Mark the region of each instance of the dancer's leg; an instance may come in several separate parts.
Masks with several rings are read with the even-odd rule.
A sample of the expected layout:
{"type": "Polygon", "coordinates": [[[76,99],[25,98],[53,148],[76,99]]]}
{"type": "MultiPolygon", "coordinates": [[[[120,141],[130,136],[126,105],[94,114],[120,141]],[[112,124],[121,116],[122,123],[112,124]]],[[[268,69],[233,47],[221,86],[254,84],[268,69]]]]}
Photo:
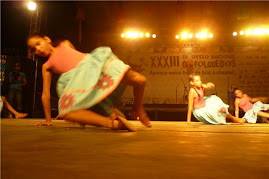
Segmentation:
{"type": "Polygon", "coordinates": [[[134,109],[135,111],[139,111],[143,110],[143,103],[144,91],[146,84],[146,80],[145,76],[142,75],[132,70],[129,70],[125,75],[122,81],[122,83],[129,85],[134,87],[133,92],[135,100],[134,103],[134,109]]]}
{"type": "MultiPolygon", "coordinates": [[[[96,113],[92,111],[86,110],[80,110],[76,111],[70,112],[63,116],[61,116],[64,120],[81,123],[95,126],[106,127],[111,128],[112,126],[112,121],[110,117],[106,117],[96,113]]],[[[118,126],[118,121],[116,120],[114,120],[114,126],[118,126]]]]}
{"type": "Polygon", "coordinates": [[[69,113],[63,116],[60,116],[65,120],[74,122],[78,122],[80,125],[84,125],[86,124],[96,126],[105,127],[118,130],[125,129],[131,131],[135,131],[135,129],[126,119],[119,116],[113,112],[112,113],[110,117],[106,117],[92,111],[86,110],[80,110],[76,111],[70,112],[69,113]]]}
{"type": "Polygon", "coordinates": [[[265,118],[269,118],[269,113],[261,111],[260,110],[257,114],[257,115],[265,118]]]}
{"type": "MultiPolygon", "coordinates": [[[[16,94],[16,89],[10,88],[9,89],[8,100],[10,105],[14,107],[14,105],[13,101],[16,94]]],[[[10,113],[9,111],[8,118],[13,118],[11,111],[10,113]]]]}
{"type": "Polygon", "coordinates": [[[148,117],[145,112],[143,105],[144,90],[146,85],[146,77],[132,70],[129,70],[125,75],[122,81],[122,83],[132,86],[133,86],[134,102],[134,111],[138,113],[139,119],[142,123],[148,127],[151,127],[150,121],[148,117]]]}
{"type": "Polygon", "coordinates": [[[237,118],[234,116],[232,116],[229,112],[226,117],[232,120],[232,122],[237,123],[244,123],[247,121],[245,119],[241,118],[237,118]]]}

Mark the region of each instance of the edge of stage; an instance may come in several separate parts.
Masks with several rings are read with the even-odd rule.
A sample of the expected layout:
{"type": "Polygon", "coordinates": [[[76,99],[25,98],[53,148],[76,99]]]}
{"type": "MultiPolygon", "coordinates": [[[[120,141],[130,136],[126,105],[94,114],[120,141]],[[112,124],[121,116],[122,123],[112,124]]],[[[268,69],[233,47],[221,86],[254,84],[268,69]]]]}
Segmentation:
{"type": "Polygon", "coordinates": [[[45,119],[1,119],[1,162],[2,178],[66,178],[154,178],[229,178],[266,178],[269,167],[268,164],[268,148],[269,124],[242,124],[220,125],[206,125],[199,122],[193,122],[190,126],[186,122],[176,121],[152,121],[153,128],[146,128],[138,121],[129,121],[137,128],[138,132],[114,131],[109,129],[90,126],[82,128],[78,124],[59,120],[53,120],[54,125],[50,127],[38,126],[34,126],[35,123],[41,122],[45,119]]]}

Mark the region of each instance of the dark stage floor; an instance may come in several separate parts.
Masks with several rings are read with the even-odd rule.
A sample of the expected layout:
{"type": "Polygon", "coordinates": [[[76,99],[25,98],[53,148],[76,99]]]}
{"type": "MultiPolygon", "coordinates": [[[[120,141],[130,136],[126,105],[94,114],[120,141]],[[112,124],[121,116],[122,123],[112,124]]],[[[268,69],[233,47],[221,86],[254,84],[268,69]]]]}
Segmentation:
{"type": "Polygon", "coordinates": [[[79,125],[62,121],[54,121],[54,126],[50,127],[39,127],[32,125],[42,119],[1,119],[1,165],[2,179],[75,179],[81,179],[103,178],[107,179],[122,178],[182,178],[186,179],[191,178],[245,178],[268,178],[269,166],[269,124],[217,125],[206,125],[196,122],[188,126],[186,122],[166,122],[156,121],[152,122],[154,128],[148,129],[144,127],[137,121],[130,121],[138,128],[138,132],[128,132],[124,131],[118,132],[103,128],[92,127],[80,128],[79,125]]]}

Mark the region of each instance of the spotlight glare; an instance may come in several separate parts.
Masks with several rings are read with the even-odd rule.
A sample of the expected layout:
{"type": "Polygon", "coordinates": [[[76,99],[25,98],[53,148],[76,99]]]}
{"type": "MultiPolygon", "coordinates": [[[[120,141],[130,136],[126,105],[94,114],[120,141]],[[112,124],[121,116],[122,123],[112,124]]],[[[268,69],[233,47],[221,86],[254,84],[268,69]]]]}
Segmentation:
{"type": "Polygon", "coordinates": [[[152,38],[156,38],[156,34],[154,34],[153,33],[152,38]]]}
{"type": "Polygon", "coordinates": [[[259,34],[260,35],[264,35],[265,34],[265,30],[263,29],[259,29],[258,35],[259,34]]]}
{"type": "Polygon", "coordinates": [[[181,36],[184,40],[185,39],[188,37],[188,33],[187,32],[183,32],[181,36]]]}
{"type": "Polygon", "coordinates": [[[139,34],[140,39],[141,38],[145,37],[144,36],[144,35],[141,31],[139,34]]]}
{"type": "Polygon", "coordinates": [[[198,32],[195,36],[196,38],[200,38],[200,34],[198,32]]]}
{"type": "Polygon", "coordinates": [[[205,32],[201,32],[200,36],[201,34],[201,38],[203,38],[203,39],[207,37],[207,33],[205,32]]]}
{"type": "Polygon", "coordinates": [[[127,33],[127,38],[129,38],[133,35],[132,34],[129,30],[127,33]]]}
{"type": "Polygon", "coordinates": [[[240,35],[244,35],[244,31],[240,31],[240,35]]]}
{"type": "Polygon", "coordinates": [[[213,34],[209,34],[209,38],[213,38],[213,34]]]}
{"type": "Polygon", "coordinates": [[[249,28],[246,32],[246,35],[251,35],[252,32],[249,28]]]}
{"type": "Polygon", "coordinates": [[[193,34],[189,34],[189,36],[187,37],[192,38],[193,36],[193,34]]]}
{"type": "Polygon", "coordinates": [[[133,32],[132,35],[133,38],[137,38],[138,36],[138,32],[133,32]]]}
{"type": "Polygon", "coordinates": [[[28,5],[28,9],[32,11],[36,10],[36,3],[34,2],[29,2],[28,5]]]}
{"type": "Polygon", "coordinates": [[[233,32],[233,36],[237,36],[237,32],[233,32]]]}
{"type": "Polygon", "coordinates": [[[124,38],[125,36],[124,32],[123,34],[122,32],[121,37],[124,38]]]}
{"type": "Polygon", "coordinates": [[[146,33],[146,37],[150,37],[150,34],[148,33],[146,33]]]}
{"type": "Polygon", "coordinates": [[[259,34],[259,30],[258,29],[254,29],[253,33],[254,35],[258,35],[259,34]]]}
{"type": "Polygon", "coordinates": [[[179,39],[179,35],[176,35],[175,38],[178,39],[179,39]]]}

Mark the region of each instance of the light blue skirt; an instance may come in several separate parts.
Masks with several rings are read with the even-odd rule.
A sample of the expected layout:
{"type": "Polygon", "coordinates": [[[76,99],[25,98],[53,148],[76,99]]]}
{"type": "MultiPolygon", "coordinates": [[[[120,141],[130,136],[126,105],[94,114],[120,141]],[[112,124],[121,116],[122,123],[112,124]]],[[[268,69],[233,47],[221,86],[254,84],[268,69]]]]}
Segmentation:
{"type": "MultiPolygon", "coordinates": [[[[129,66],[125,64],[114,55],[109,47],[99,47],[89,54],[80,62],[76,68],[69,71],[61,75],[57,82],[57,92],[60,99],[58,103],[59,113],[60,116],[69,112],[84,109],[88,109],[94,107],[96,110],[96,104],[99,109],[103,107],[108,109],[114,103],[109,100],[105,99],[110,96],[111,100],[116,99],[121,95],[124,89],[124,85],[119,85],[125,74],[130,68],[129,66]]],[[[102,110],[105,111],[105,115],[109,115],[110,112],[106,110],[102,110]]]]}
{"type": "Polygon", "coordinates": [[[197,120],[206,124],[227,124],[226,121],[226,117],[229,112],[228,111],[229,105],[225,104],[220,98],[215,95],[212,95],[208,97],[204,97],[205,101],[205,105],[203,108],[195,109],[193,110],[193,114],[197,120]]]}
{"type": "Polygon", "coordinates": [[[243,117],[243,118],[247,120],[248,123],[256,123],[259,116],[257,116],[257,113],[260,111],[265,111],[269,110],[269,104],[263,104],[262,102],[258,101],[257,101],[250,110],[247,111],[243,117]]]}

